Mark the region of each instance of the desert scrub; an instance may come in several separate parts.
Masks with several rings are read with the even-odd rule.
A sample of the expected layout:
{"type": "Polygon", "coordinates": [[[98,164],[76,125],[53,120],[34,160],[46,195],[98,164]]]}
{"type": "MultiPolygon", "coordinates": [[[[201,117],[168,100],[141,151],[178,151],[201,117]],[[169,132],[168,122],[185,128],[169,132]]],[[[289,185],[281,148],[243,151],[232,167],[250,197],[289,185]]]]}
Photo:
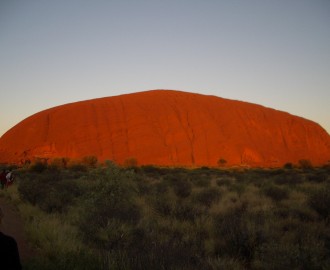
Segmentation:
{"type": "MultiPolygon", "coordinates": [[[[31,209],[22,209],[32,229],[37,231],[30,238],[32,243],[41,250],[48,251],[32,262],[27,269],[140,269],[252,269],[329,269],[330,251],[329,241],[330,233],[328,221],[330,215],[327,211],[329,190],[327,184],[329,180],[324,178],[325,168],[306,170],[291,169],[261,170],[224,170],[207,168],[195,169],[182,169],[158,168],[150,166],[132,170],[118,167],[110,163],[103,167],[89,168],[85,172],[68,169],[54,169],[48,168],[40,173],[27,170],[21,171],[17,182],[22,196],[16,196],[17,205],[29,205],[30,200],[35,205],[31,209]],[[52,189],[59,193],[66,194],[64,190],[68,190],[72,199],[66,201],[67,207],[60,211],[61,195],[55,198],[52,189]],[[55,243],[56,250],[51,251],[51,242],[55,243]]],[[[15,191],[15,185],[3,192],[8,194],[15,191]]]]}
{"type": "Polygon", "coordinates": [[[209,187],[211,184],[211,177],[207,175],[192,175],[194,176],[190,176],[190,181],[197,187],[206,188],[204,187],[209,187]]]}
{"type": "Polygon", "coordinates": [[[223,177],[218,177],[216,180],[216,184],[221,187],[222,186],[230,186],[235,180],[234,178],[226,176],[221,176],[223,177]]]}
{"type": "Polygon", "coordinates": [[[313,209],[328,223],[329,223],[330,215],[330,207],[329,209],[330,203],[330,185],[325,185],[327,186],[322,186],[311,192],[310,197],[309,195],[308,202],[309,206],[313,209]]]}
{"type": "Polygon", "coordinates": [[[233,258],[237,258],[245,263],[251,262],[256,247],[261,240],[259,238],[257,228],[261,228],[261,226],[256,226],[250,225],[260,220],[249,218],[246,205],[242,204],[223,213],[220,213],[214,216],[214,256],[227,256],[233,258]]]}
{"type": "Polygon", "coordinates": [[[304,182],[305,178],[303,174],[296,172],[298,171],[289,171],[289,172],[285,174],[281,174],[274,177],[274,183],[280,185],[288,185],[293,186],[298,185],[304,182]]]}
{"type": "Polygon", "coordinates": [[[288,190],[283,188],[284,187],[279,187],[274,185],[270,185],[269,186],[265,186],[262,190],[263,194],[270,198],[275,202],[278,202],[288,198],[289,196],[289,192],[288,190]]]}
{"type": "Polygon", "coordinates": [[[220,190],[216,187],[208,187],[201,190],[195,191],[197,192],[193,194],[193,202],[203,206],[205,206],[209,208],[213,203],[217,203],[221,199],[221,195],[220,190]]]}
{"type": "Polygon", "coordinates": [[[189,196],[191,194],[192,190],[192,186],[190,182],[188,180],[184,179],[179,179],[173,183],[173,188],[174,192],[177,196],[181,198],[185,198],[189,196]]]}
{"type": "Polygon", "coordinates": [[[86,242],[92,244],[96,247],[109,250],[121,247],[130,236],[134,225],[140,218],[140,210],[136,202],[137,189],[133,180],[135,174],[130,171],[126,171],[112,165],[108,165],[105,169],[100,169],[94,172],[94,178],[97,182],[95,188],[87,195],[83,203],[87,211],[81,215],[80,228],[86,242]]]}
{"type": "Polygon", "coordinates": [[[25,174],[25,177],[21,177],[19,184],[18,190],[22,199],[28,201],[33,205],[37,205],[43,210],[49,213],[56,212],[62,212],[66,211],[68,207],[72,204],[75,198],[81,195],[81,191],[76,181],[72,180],[66,180],[62,175],[61,171],[55,170],[48,170],[41,174],[31,173],[25,174]]]}

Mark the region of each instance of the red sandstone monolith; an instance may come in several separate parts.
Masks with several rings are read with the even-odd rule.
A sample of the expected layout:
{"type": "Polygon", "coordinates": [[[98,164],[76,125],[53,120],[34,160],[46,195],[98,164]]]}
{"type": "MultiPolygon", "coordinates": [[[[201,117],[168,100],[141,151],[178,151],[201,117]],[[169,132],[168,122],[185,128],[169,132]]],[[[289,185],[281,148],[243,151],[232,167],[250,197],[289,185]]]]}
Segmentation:
{"type": "Polygon", "coordinates": [[[77,102],[54,107],[30,116],[16,125],[0,138],[0,163],[23,163],[27,160],[33,161],[37,158],[67,157],[77,159],[87,156],[95,156],[101,161],[109,159],[121,165],[130,159],[136,161],[138,165],[185,166],[218,166],[218,162],[222,159],[222,166],[279,167],[289,162],[295,164],[302,159],[310,160],[314,166],[328,163],[330,159],[330,136],[321,126],[314,122],[288,113],[245,102],[225,99],[219,97],[169,90],[154,90],[149,91],[77,102]]]}

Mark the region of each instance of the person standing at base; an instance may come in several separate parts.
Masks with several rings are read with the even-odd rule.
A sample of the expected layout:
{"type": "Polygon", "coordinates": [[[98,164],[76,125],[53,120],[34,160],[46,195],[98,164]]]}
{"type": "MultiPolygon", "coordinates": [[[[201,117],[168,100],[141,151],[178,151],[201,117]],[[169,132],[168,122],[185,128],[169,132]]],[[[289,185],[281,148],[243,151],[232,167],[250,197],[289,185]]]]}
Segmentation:
{"type": "Polygon", "coordinates": [[[12,170],[9,170],[6,175],[6,183],[5,187],[7,188],[11,185],[12,185],[14,178],[14,176],[12,170]]]}
{"type": "MultiPolygon", "coordinates": [[[[4,234],[0,231],[0,269],[3,270],[21,270],[22,268],[20,261],[19,253],[16,241],[15,239],[9,236],[4,234]]],[[[3,216],[4,216],[2,211],[0,207],[0,227],[2,224],[3,216]]]]}

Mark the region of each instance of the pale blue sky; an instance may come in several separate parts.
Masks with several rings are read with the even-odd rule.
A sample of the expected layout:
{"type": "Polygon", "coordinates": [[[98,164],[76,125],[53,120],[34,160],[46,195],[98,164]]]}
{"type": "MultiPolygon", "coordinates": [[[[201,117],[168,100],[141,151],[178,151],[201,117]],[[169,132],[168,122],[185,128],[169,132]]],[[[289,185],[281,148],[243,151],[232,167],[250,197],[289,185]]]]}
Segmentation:
{"type": "Polygon", "coordinates": [[[0,0],[0,135],[25,118],[39,111],[62,104],[88,99],[154,89],[174,89],[251,102],[291,113],[317,122],[330,133],[330,0],[153,0],[83,0],[79,1],[67,0],[0,0]]]}

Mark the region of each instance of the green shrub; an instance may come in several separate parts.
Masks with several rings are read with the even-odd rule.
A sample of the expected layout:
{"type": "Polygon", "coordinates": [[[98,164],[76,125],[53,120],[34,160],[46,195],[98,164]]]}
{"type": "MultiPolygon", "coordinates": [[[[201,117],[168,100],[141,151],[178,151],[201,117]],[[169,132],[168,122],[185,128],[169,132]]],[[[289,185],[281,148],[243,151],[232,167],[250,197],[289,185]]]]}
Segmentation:
{"type": "Polygon", "coordinates": [[[263,192],[266,196],[271,198],[273,200],[277,202],[288,198],[289,197],[289,193],[288,190],[283,188],[271,185],[263,188],[263,192]]]}
{"type": "Polygon", "coordinates": [[[291,163],[287,163],[285,164],[284,164],[283,168],[286,169],[293,169],[293,164],[291,163]]]}
{"type": "Polygon", "coordinates": [[[234,180],[229,177],[220,177],[222,178],[218,178],[216,181],[216,184],[219,186],[230,186],[232,183],[233,181],[234,180]]]}
{"type": "Polygon", "coordinates": [[[171,200],[170,201],[166,195],[162,195],[164,196],[159,196],[153,199],[152,202],[153,209],[155,210],[158,215],[163,216],[169,216],[172,214],[173,210],[173,203],[171,200]]]}
{"type": "Polygon", "coordinates": [[[191,193],[192,191],[192,187],[189,181],[187,180],[178,179],[180,180],[174,182],[173,187],[175,194],[179,197],[184,198],[188,197],[191,193]]]}
{"type": "Polygon", "coordinates": [[[72,180],[64,180],[62,175],[60,171],[55,171],[51,170],[43,173],[44,174],[30,174],[20,180],[18,190],[22,199],[28,201],[33,205],[37,205],[43,210],[49,213],[54,212],[62,212],[66,211],[76,197],[80,195],[81,191],[78,186],[76,182],[72,180]]]}
{"type": "Polygon", "coordinates": [[[167,173],[165,169],[158,167],[150,165],[144,165],[142,166],[141,167],[141,171],[146,175],[151,176],[149,177],[159,178],[161,176],[165,175],[167,173]]]}
{"type": "Polygon", "coordinates": [[[135,201],[137,190],[135,186],[136,181],[133,181],[134,174],[129,171],[121,170],[117,167],[111,165],[102,170],[95,171],[93,178],[97,179],[98,183],[93,191],[91,191],[85,202],[85,206],[88,212],[83,213],[80,224],[80,228],[83,233],[84,239],[87,242],[94,245],[99,248],[110,249],[120,248],[123,243],[130,237],[132,231],[132,227],[137,223],[141,215],[140,209],[135,201]]]}
{"type": "Polygon", "coordinates": [[[310,160],[306,159],[302,159],[298,161],[299,166],[303,169],[312,169],[313,167],[313,166],[310,160]]]}
{"type": "Polygon", "coordinates": [[[167,184],[165,181],[161,181],[163,182],[156,183],[154,186],[154,190],[156,195],[159,194],[163,194],[167,192],[169,188],[168,182],[167,184]]]}
{"type": "Polygon", "coordinates": [[[87,166],[85,164],[77,163],[72,163],[74,164],[70,164],[68,167],[69,170],[76,172],[87,172],[88,170],[87,166]]]}
{"type": "Polygon", "coordinates": [[[330,214],[330,186],[328,185],[329,186],[322,187],[316,190],[309,195],[308,202],[311,208],[315,210],[320,216],[327,220],[329,220],[330,214]]]}
{"type": "Polygon", "coordinates": [[[66,169],[69,161],[69,158],[54,158],[50,163],[48,167],[52,169],[66,169]]]}
{"type": "Polygon", "coordinates": [[[211,183],[211,178],[209,176],[201,175],[199,176],[195,176],[191,177],[191,181],[195,186],[200,187],[209,187],[211,183]]]}
{"type": "Polygon", "coordinates": [[[195,193],[194,196],[193,201],[198,203],[199,204],[209,207],[214,203],[219,201],[221,197],[221,194],[218,188],[214,187],[209,187],[195,193]]]}
{"type": "Polygon", "coordinates": [[[138,163],[136,158],[129,158],[124,161],[124,166],[129,168],[133,168],[137,167],[138,163]]]}
{"type": "Polygon", "coordinates": [[[59,269],[64,270],[97,270],[102,269],[102,261],[98,255],[84,251],[68,252],[64,252],[58,251],[57,256],[47,257],[43,256],[43,257],[40,256],[31,258],[23,263],[23,269],[28,270],[55,270],[59,269]]]}
{"type": "Polygon", "coordinates": [[[98,163],[98,160],[96,156],[85,156],[84,158],[83,156],[81,163],[82,161],[82,164],[90,168],[96,168],[98,163]]]}
{"type": "Polygon", "coordinates": [[[202,211],[197,207],[190,203],[184,202],[177,202],[176,204],[170,212],[173,216],[179,220],[184,221],[189,221],[194,222],[197,218],[202,216],[202,211]]]}
{"type": "Polygon", "coordinates": [[[229,186],[228,190],[231,191],[235,192],[239,195],[237,196],[240,196],[245,192],[246,188],[246,184],[242,183],[234,183],[236,184],[231,184],[233,185],[229,186]]]}
{"type": "Polygon", "coordinates": [[[319,183],[323,182],[327,182],[325,181],[327,180],[329,176],[328,173],[324,172],[319,172],[317,173],[309,174],[308,177],[308,181],[313,182],[319,183]]]}
{"type": "Polygon", "coordinates": [[[304,180],[302,175],[301,175],[297,173],[286,173],[288,174],[279,175],[274,178],[274,182],[279,185],[287,185],[287,184],[291,185],[295,185],[303,183],[304,180]]]}
{"type": "Polygon", "coordinates": [[[241,260],[251,261],[253,256],[257,240],[256,237],[250,229],[249,229],[247,220],[246,219],[246,205],[241,205],[227,211],[228,212],[217,214],[219,215],[214,216],[214,235],[215,239],[214,250],[216,256],[228,256],[233,258],[237,258],[241,260]]]}
{"type": "Polygon", "coordinates": [[[33,172],[41,173],[47,169],[47,163],[40,161],[36,161],[36,162],[32,164],[29,168],[30,171],[33,172]]]}
{"type": "Polygon", "coordinates": [[[299,241],[290,241],[283,239],[266,243],[262,245],[257,249],[253,268],[260,269],[270,270],[293,269],[327,269],[330,265],[330,261],[325,260],[327,251],[324,247],[324,243],[318,239],[316,239],[305,233],[305,236],[301,236],[299,241]]]}
{"type": "Polygon", "coordinates": [[[221,256],[223,257],[218,256],[220,257],[213,258],[209,258],[208,263],[209,266],[211,270],[216,270],[220,269],[229,270],[245,270],[246,268],[243,264],[242,262],[235,258],[227,257],[221,256]]]}

